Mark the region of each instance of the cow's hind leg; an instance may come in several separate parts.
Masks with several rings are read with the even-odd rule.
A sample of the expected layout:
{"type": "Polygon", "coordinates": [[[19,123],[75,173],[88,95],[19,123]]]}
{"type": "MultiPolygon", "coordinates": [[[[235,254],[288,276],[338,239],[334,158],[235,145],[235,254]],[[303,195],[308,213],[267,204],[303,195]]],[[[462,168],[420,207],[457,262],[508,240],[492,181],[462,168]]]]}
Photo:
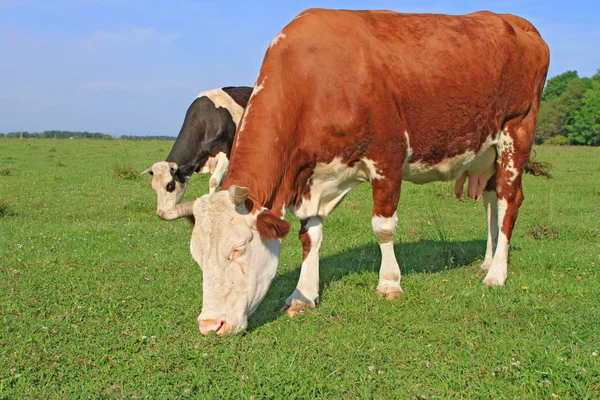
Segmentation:
{"type": "Polygon", "coordinates": [[[531,113],[521,121],[510,121],[501,133],[497,147],[498,154],[496,176],[498,236],[496,248],[488,271],[483,283],[489,286],[503,286],[507,277],[509,245],[519,208],[523,200],[523,196],[521,184],[523,170],[527,162],[533,141],[533,135],[535,131],[535,114],[531,113]]]}
{"type": "Polygon", "coordinates": [[[322,240],[322,222],[320,218],[316,217],[312,217],[301,221],[301,228],[299,233],[299,237],[303,247],[303,258],[299,280],[296,289],[286,300],[286,304],[281,311],[287,311],[288,316],[293,316],[299,312],[306,308],[314,308],[319,300],[319,253],[322,240]]]}
{"type": "Polygon", "coordinates": [[[497,197],[495,189],[495,176],[491,177],[483,193],[483,202],[487,217],[488,223],[488,233],[486,251],[484,259],[477,274],[478,277],[484,277],[487,273],[492,263],[494,253],[496,248],[498,236],[498,220],[497,197]]]}
{"type": "Polygon", "coordinates": [[[402,296],[403,291],[400,285],[401,277],[400,268],[396,259],[393,245],[395,232],[397,225],[397,218],[396,209],[398,204],[400,193],[400,183],[394,183],[389,180],[382,180],[376,179],[372,181],[374,205],[372,216],[372,225],[373,231],[379,243],[382,256],[379,278],[379,282],[376,290],[379,295],[384,296],[389,300],[402,296]]]}

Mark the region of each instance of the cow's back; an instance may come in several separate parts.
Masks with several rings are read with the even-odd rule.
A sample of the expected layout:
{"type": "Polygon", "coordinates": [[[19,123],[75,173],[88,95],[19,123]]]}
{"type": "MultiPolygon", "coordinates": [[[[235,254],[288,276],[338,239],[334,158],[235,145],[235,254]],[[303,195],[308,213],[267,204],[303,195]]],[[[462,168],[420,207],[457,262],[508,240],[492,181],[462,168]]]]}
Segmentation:
{"type": "MultiPolygon", "coordinates": [[[[379,134],[387,147],[393,134],[401,141],[406,130],[412,140],[413,158],[435,163],[449,151],[458,155],[467,149],[459,143],[481,144],[487,135],[498,130],[507,118],[525,112],[532,104],[532,94],[543,81],[548,63],[547,48],[536,31],[526,32],[521,28],[531,26],[527,21],[511,15],[501,16],[486,12],[460,16],[420,14],[402,14],[386,11],[343,11],[308,9],[282,30],[284,37],[268,50],[260,75],[266,78],[265,92],[277,84],[279,100],[291,103],[284,118],[299,118],[302,122],[300,136],[309,147],[317,147],[327,140],[332,146],[331,152],[337,154],[349,144],[363,140],[374,146],[373,134],[379,134]],[[529,54],[535,47],[541,49],[535,54],[529,54]],[[522,62],[531,58],[533,62],[522,62]]],[[[263,101],[274,101],[271,96],[263,96],[263,101]]]]}

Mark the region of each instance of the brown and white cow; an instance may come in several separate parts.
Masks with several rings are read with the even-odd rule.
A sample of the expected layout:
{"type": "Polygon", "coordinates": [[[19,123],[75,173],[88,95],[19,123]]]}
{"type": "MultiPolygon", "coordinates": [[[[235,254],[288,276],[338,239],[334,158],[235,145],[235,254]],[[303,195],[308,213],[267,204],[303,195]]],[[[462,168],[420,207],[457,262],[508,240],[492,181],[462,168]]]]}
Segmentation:
{"type": "Polygon", "coordinates": [[[483,196],[489,227],[487,250],[481,269],[486,275],[483,282],[491,287],[506,283],[509,243],[519,207],[523,200],[521,182],[533,142],[538,110],[549,62],[549,50],[534,26],[520,17],[482,12],[461,16],[422,14],[403,14],[387,11],[341,11],[310,9],[300,14],[278,34],[267,50],[257,81],[234,141],[228,174],[221,191],[184,204],[162,217],[175,218],[193,213],[196,219],[190,251],[203,270],[203,308],[198,320],[202,334],[236,332],[246,327],[247,319],[265,295],[277,269],[281,239],[290,229],[283,217],[287,209],[301,219],[300,237],[303,247],[303,260],[297,289],[285,301],[290,316],[306,307],[313,308],[319,299],[319,250],[322,239],[322,222],[353,187],[364,181],[371,181],[373,197],[372,227],[380,246],[382,258],[377,292],[391,299],[402,295],[401,273],[392,247],[402,180],[418,183],[457,180],[457,196],[466,178],[470,179],[468,193],[473,197],[483,196]]]}

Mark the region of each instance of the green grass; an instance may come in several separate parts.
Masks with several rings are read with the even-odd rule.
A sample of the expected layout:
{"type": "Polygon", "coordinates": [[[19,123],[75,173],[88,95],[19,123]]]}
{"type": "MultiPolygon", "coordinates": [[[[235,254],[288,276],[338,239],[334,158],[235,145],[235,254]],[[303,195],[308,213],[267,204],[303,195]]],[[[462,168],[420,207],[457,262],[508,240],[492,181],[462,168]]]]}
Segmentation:
{"type": "MultiPolygon", "coordinates": [[[[388,303],[375,295],[380,256],[370,223],[372,201],[368,184],[357,187],[325,223],[321,263],[321,305],[292,319],[278,312],[298,280],[301,249],[296,234],[298,221],[283,245],[279,271],[266,298],[251,319],[248,333],[233,337],[201,337],[195,320],[201,308],[201,272],[189,253],[190,226],[187,221],[162,222],[155,215],[155,194],[146,175],[136,179],[115,179],[113,165],[130,165],[138,172],[167,155],[171,142],[0,139],[0,167],[12,167],[12,174],[0,177],[0,194],[11,210],[0,222],[0,398],[358,398],[510,398],[543,399],[599,398],[600,390],[600,148],[537,147],[537,160],[553,162],[553,180],[525,176],[525,198],[513,237],[507,286],[489,290],[474,276],[485,250],[486,224],[482,204],[453,198],[451,182],[423,186],[404,184],[400,206],[396,253],[403,272],[405,297],[388,303]]],[[[208,192],[208,176],[194,175],[186,200],[208,192]]]]}

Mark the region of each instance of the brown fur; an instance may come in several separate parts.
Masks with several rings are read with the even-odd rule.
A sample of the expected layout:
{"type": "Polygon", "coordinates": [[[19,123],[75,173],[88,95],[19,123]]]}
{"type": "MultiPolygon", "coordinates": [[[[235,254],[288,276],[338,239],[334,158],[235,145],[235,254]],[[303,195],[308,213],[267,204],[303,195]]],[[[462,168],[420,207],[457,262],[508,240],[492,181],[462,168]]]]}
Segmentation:
{"type": "Polygon", "coordinates": [[[306,228],[306,224],[308,220],[302,220],[301,223],[301,228],[299,232],[299,238],[302,244],[303,249],[302,260],[304,261],[308,255],[310,251],[311,247],[311,241],[310,236],[306,228]]]}
{"type": "Polygon", "coordinates": [[[256,227],[262,239],[266,240],[279,239],[284,237],[289,232],[290,226],[288,222],[279,218],[270,211],[266,210],[257,215],[256,227]]]}

